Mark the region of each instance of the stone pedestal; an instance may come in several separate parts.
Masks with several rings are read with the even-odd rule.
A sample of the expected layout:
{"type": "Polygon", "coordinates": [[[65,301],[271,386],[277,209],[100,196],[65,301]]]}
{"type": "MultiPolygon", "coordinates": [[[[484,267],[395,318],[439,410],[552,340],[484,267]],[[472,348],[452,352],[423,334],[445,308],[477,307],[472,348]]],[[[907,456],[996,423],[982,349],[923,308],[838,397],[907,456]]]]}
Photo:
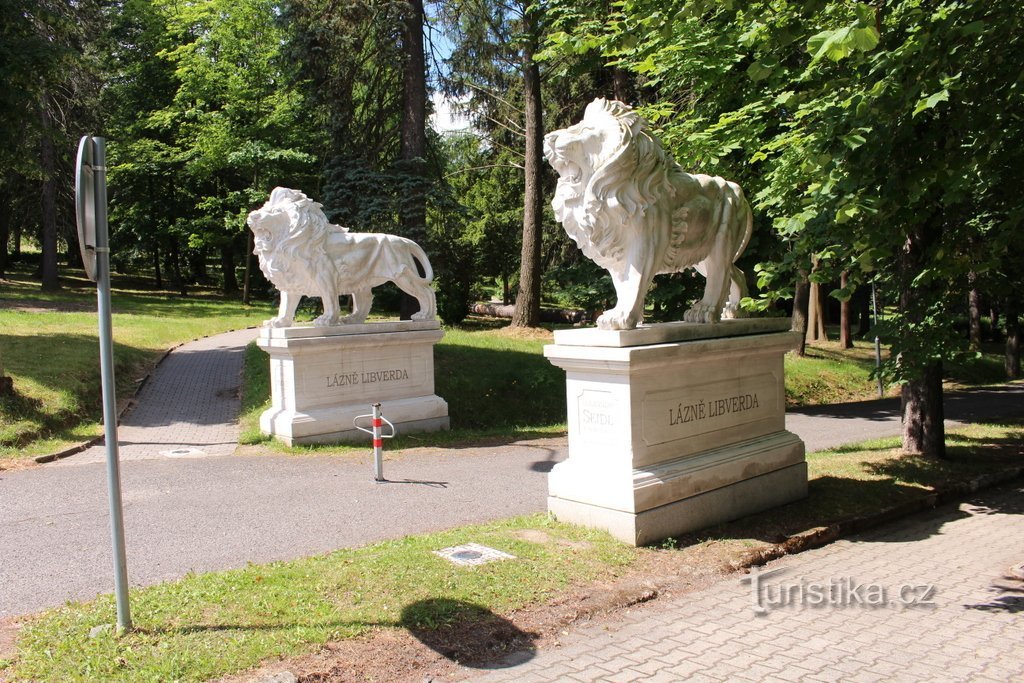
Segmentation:
{"type": "Polygon", "coordinates": [[[789,331],[789,319],[743,319],[712,324],[672,323],[619,331],[593,329],[557,331],[554,345],[545,346],[545,357],[567,372],[569,458],[553,468],[549,476],[549,510],[561,520],[605,529],[624,542],[641,545],[731,520],[807,496],[807,474],[803,441],[785,429],[784,354],[797,344],[798,334],[789,331]]]}
{"type": "Polygon", "coordinates": [[[384,417],[394,424],[399,434],[449,429],[448,404],[434,393],[433,346],[444,336],[438,321],[396,321],[321,328],[310,327],[262,328],[256,343],[269,354],[273,405],[261,415],[260,424],[263,433],[275,436],[288,445],[314,443],[369,442],[369,436],[353,428],[353,418],[370,413],[372,403],[381,402],[384,417]]]}

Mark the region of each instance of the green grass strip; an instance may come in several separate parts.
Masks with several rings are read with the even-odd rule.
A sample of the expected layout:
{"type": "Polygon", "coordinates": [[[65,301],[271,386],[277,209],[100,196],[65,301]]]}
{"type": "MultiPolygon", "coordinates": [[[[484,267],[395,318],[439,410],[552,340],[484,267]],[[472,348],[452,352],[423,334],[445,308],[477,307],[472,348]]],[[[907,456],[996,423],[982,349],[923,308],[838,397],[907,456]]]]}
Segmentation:
{"type": "Polygon", "coordinates": [[[501,614],[544,599],[572,585],[606,578],[632,563],[638,552],[611,539],[607,534],[552,522],[546,515],[537,515],[387,542],[312,558],[187,577],[178,581],[130,592],[136,631],[119,637],[109,629],[90,639],[89,632],[96,626],[113,622],[115,607],[110,595],[87,604],[68,604],[29,623],[21,632],[13,678],[44,681],[200,681],[253,667],[265,658],[295,654],[328,641],[358,636],[375,627],[432,628],[483,610],[501,614]],[[518,558],[474,567],[459,567],[433,554],[433,550],[473,541],[510,553],[518,558]],[[542,531],[547,543],[523,539],[525,529],[542,531]]]}

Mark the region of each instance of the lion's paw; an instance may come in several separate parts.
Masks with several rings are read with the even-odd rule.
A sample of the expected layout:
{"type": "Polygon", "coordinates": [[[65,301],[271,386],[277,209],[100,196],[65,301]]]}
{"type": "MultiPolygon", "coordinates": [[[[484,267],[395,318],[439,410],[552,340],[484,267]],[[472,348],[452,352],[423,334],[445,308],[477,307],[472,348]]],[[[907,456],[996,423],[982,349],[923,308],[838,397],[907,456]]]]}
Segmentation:
{"type": "Polygon", "coordinates": [[[703,323],[712,323],[719,322],[721,313],[714,307],[699,302],[684,313],[684,322],[703,323]]]}
{"type": "Polygon", "coordinates": [[[631,316],[628,312],[616,309],[612,309],[600,315],[597,320],[597,325],[599,329],[614,330],[626,330],[633,329],[638,325],[640,321],[631,316]]]}
{"type": "Polygon", "coordinates": [[[747,317],[746,312],[741,309],[737,303],[727,303],[724,307],[721,315],[722,319],[735,319],[747,317]]]}
{"type": "Polygon", "coordinates": [[[280,317],[275,317],[270,319],[263,322],[263,326],[273,328],[279,328],[290,327],[294,321],[280,317]]]}
{"type": "Polygon", "coordinates": [[[320,316],[313,320],[313,327],[328,327],[335,326],[338,322],[336,318],[332,316],[326,314],[320,316]]]}

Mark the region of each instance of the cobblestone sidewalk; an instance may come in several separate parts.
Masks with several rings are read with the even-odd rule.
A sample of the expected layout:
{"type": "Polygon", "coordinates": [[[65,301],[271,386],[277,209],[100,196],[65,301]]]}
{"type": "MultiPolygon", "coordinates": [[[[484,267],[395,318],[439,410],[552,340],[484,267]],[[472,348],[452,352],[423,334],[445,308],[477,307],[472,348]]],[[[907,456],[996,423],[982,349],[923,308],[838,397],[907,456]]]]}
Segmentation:
{"type": "Polygon", "coordinates": [[[855,681],[1023,681],[1024,581],[1013,579],[1007,570],[1024,562],[1024,488],[979,496],[958,508],[918,515],[902,522],[753,570],[758,577],[728,579],[701,592],[660,599],[610,621],[590,623],[569,633],[556,648],[542,651],[530,662],[486,674],[478,680],[491,682],[604,681],[855,681]]]}
{"type": "MultiPolygon", "coordinates": [[[[255,328],[213,336],[188,343],[175,349],[161,362],[137,396],[135,407],[121,420],[118,430],[120,460],[129,460],[230,455],[237,447],[240,375],[243,365],[245,346],[259,333],[255,328]]],[[[58,463],[62,466],[86,464],[105,461],[106,447],[101,443],[58,463]]]]}

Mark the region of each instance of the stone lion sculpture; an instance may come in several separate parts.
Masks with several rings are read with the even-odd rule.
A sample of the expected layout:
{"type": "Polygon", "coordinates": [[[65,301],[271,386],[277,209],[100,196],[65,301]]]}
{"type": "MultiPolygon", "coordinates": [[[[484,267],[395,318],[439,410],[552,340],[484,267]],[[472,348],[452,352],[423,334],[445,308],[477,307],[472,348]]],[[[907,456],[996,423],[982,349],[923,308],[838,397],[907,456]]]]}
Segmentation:
{"type": "Polygon", "coordinates": [[[611,273],[618,303],[598,318],[598,327],[605,329],[632,329],[642,322],[645,296],[655,274],[678,272],[692,266],[707,278],[703,298],[684,313],[684,321],[709,323],[740,315],[738,303],[747,293],[744,274],[733,264],[747,246],[752,228],[752,213],[739,185],[722,178],[684,172],[649,131],[646,122],[622,102],[597,99],[587,106],[582,122],[548,134],[544,141],[545,157],[560,176],[552,204],[555,216],[586,256],[611,273]]]}
{"type": "Polygon", "coordinates": [[[351,232],[345,227],[329,224],[320,204],[313,201],[301,191],[280,187],[273,190],[268,201],[260,208],[250,213],[247,222],[254,234],[254,250],[263,273],[281,292],[279,315],[263,323],[272,327],[287,327],[293,325],[296,308],[302,296],[320,296],[325,312],[312,323],[318,326],[365,322],[372,303],[372,288],[389,281],[418,300],[420,310],[411,317],[415,320],[427,320],[436,318],[435,295],[430,286],[432,269],[424,251],[412,240],[388,234],[351,232]],[[339,314],[339,297],[350,293],[352,302],[352,313],[342,318],[339,314]],[[419,276],[417,260],[426,276],[419,276]]]}

